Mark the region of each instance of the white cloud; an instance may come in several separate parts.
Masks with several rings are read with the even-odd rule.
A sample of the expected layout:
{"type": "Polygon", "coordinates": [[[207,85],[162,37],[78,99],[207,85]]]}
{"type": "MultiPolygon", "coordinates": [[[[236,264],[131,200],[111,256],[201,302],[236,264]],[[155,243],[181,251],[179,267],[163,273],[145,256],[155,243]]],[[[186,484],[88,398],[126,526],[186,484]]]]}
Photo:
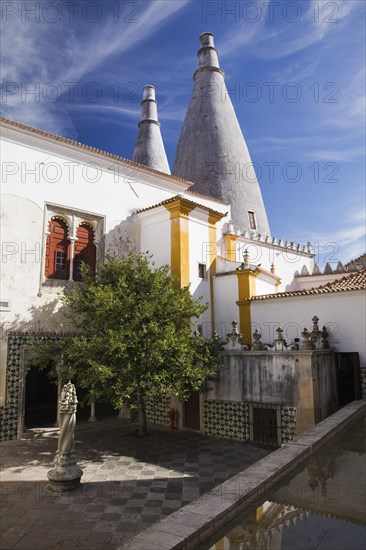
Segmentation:
{"type": "Polygon", "coordinates": [[[366,249],[365,230],[365,206],[350,200],[343,205],[340,213],[335,211],[334,205],[329,205],[329,209],[324,208],[324,217],[329,221],[327,230],[307,229],[302,230],[298,228],[295,238],[300,242],[308,240],[315,244],[316,262],[322,264],[327,261],[333,264],[339,261],[345,263],[359,256],[364,253],[366,249]]]}
{"type": "Polygon", "coordinates": [[[253,46],[252,53],[266,59],[278,59],[286,57],[301,51],[311,46],[322,42],[327,35],[340,33],[349,22],[349,16],[353,13],[362,8],[362,3],[355,0],[340,0],[333,2],[322,0],[307,3],[297,2],[280,3],[275,1],[263,3],[257,0],[258,11],[261,15],[256,22],[250,22],[245,19],[254,19],[254,14],[241,18],[239,23],[231,26],[230,30],[223,39],[220,45],[220,56],[235,56],[235,52],[241,55],[240,47],[249,44],[253,46]]]}
{"type": "Polygon", "coordinates": [[[36,23],[34,21],[22,22],[20,17],[11,17],[3,27],[2,43],[9,45],[2,53],[2,78],[5,83],[13,82],[18,89],[16,93],[11,93],[14,88],[10,87],[3,103],[2,115],[61,134],[73,132],[73,126],[69,113],[69,105],[60,102],[54,103],[44,98],[49,83],[56,83],[60,90],[65,91],[65,82],[79,83],[87,75],[105,63],[107,59],[116,54],[126,53],[153,34],[172,16],[186,5],[189,0],[180,0],[168,3],[163,0],[157,0],[147,3],[140,3],[136,21],[128,23],[122,19],[115,23],[111,13],[97,24],[88,24],[76,18],[74,22],[54,24],[43,21],[36,23]],[[26,94],[26,90],[36,89],[35,95],[26,94]]]}

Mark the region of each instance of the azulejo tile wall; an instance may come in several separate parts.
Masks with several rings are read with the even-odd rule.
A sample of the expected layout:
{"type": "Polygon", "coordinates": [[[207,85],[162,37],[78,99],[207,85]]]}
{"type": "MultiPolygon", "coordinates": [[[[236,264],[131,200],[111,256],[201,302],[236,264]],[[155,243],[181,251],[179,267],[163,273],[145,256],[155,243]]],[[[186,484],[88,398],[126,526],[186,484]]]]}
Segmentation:
{"type": "Polygon", "coordinates": [[[6,403],[4,407],[0,407],[0,441],[16,439],[17,435],[18,412],[19,406],[19,386],[20,382],[19,378],[21,365],[21,351],[22,347],[30,344],[32,340],[36,338],[43,339],[52,339],[56,340],[62,337],[58,334],[51,333],[27,332],[10,332],[8,336],[7,368],[6,381],[6,403]]]}
{"type": "Polygon", "coordinates": [[[158,399],[148,399],[146,403],[146,417],[148,422],[155,424],[164,426],[168,426],[169,422],[168,411],[170,407],[170,396],[166,396],[158,399]]]}
{"type": "Polygon", "coordinates": [[[297,411],[296,407],[290,406],[281,406],[281,425],[282,443],[286,443],[291,441],[295,439],[296,435],[296,419],[297,411]]]}
{"type": "Polygon", "coordinates": [[[247,403],[243,403],[231,401],[207,400],[204,403],[204,419],[205,433],[221,437],[242,441],[249,441],[249,409],[247,403]]]}
{"type": "Polygon", "coordinates": [[[362,368],[360,369],[361,385],[361,392],[362,398],[366,399],[366,368],[362,368]]]}
{"type": "MultiPolygon", "coordinates": [[[[204,419],[205,433],[229,439],[233,439],[245,442],[250,441],[250,430],[249,403],[245,402],[224,401],[214,400],[206,400],[204,403],[204,419]]],[[[296,436],[296,407],[286,406],[280,406],[282,443],[292,441],[296,436]]]]}

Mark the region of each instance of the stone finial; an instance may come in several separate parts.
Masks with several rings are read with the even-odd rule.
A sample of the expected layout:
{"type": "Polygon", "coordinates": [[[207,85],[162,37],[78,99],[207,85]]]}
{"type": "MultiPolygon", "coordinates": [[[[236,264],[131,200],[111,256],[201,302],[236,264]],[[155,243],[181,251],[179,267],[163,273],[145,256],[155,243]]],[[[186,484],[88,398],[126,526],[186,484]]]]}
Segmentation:
{"type": "Polygon", "coordinates": [[[305,327],[302,332],[301,335],[302,336],[300,348],[302,350],[310,350],[314,349],[312,347],[311,334],[307,328],[305,327]]]}
{"type": "Polygon", "coordinates": [[[312,275],[321,275],[321,271],[318,265],[316,264],[314,264],[314,266],[313,270],[312,275]]]}
{"type": "Polygon", "coordinates": [[[155,90],[154,86],[148,85],[143,88],[143,95],[141,103],[141,118],[138,125],[139,129],[138,135],[132,158],[133,162],[134,161],[165,173],[170,174],[170,170],[162,138],[160,130],[160,124],[158,120],[157,103],[155,97],[155,90]]]}
{"type": "Polygon", "coordinates": [[[319,322],[319,318],[315,315],[312,319],[313,324],[311,334],[311,340],[313,348],[318,349],[322,348],[321,347],[321,331],[320,333],[318,322],[319,322]]]}
{"type": "Polygon", "coordinates": [[[325,349],[329,349],[329,335],[325,325],[324,325],[321,332],[321,340],[322,348],[325,349]]]}
{"type": "Polygon", "coordinates": [[[227,225],[227,227],[226,234],[231,235],[235,235],[235,230],[234,225],[232,220],[230,220],[227,225]]]}
{"type": "Polygon", "coordinates": [[[270,271],[273,275],[275,272],[275,264],[273,263],[271,263],[270,270],[270,271]]]}
{"type": "Polygon", "coordinates": [[[238,331],[237,328],[238,324],[236,320],[233,320],[231,324],[232,326],[232,330],[231,332],[227,334],[228,340],[227,344],[223,345],[224,349],[229,351],[242,350],[241,341],[241,336],[238,331]]]}
{"type": "Polygon", "coordinates": [[[286,343],[283,337],[283,329],[282,329],[279,327],[276,329],[277,337],[274,341],[274,347],[275,351],[284,351],[286,348],[286,343]]]}
{"type": "Polygon", "coordinates": [[[335,270],[335,273],[344,273],[345,271],[344,265],[339,261],[335,270]]]}
{"type": "Polygon", "coordinates": [[[245,269],[249,269],[250,267],[249,253],[247,249],[244,249],[243,256],[243,268],[245,269]]]}
{"type": "Polygon", "coordinates": [[[333,274],[333,270],[329,263],[326,263],[323,273],[324,275],[328,275],[333,274]]]}
{"type": "Polygon", "coordinates": [[[261,336],[262,336],[258,329],[256,328],[253,334],[253,339],[252,350],[254,351],[258,351],[262,350],[261,336]]]}
{"type": "Polygon", "coordinates": [[[232,325],[232,329],[231,333],[228,333],[228,336],[231,341],[235,342],[239,339],[240,335],[237,329],[238,322],[235,320],[233,320],[231,324],[232,325]]]}
{"type": "Polygon", "coordinates": [[[309,276],[310,274],[306,265],[303,265],[302,269],[301,270],[301,274],[302,278],[304,276],[309,276]]]}

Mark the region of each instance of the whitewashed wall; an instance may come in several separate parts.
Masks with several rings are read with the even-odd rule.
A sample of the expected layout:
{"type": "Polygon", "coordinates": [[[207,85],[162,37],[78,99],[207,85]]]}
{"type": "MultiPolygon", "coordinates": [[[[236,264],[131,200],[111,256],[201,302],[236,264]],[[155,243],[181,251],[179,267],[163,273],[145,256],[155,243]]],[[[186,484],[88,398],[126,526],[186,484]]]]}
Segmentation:
{"type": "MultiPolygon", "coordinates": [[[[249,252],[249,259],[251,264],[258,265],[269,272],[273,262],[275,269],[275,274],[282,280],[278,290],[279,292],[293,290],[298,288],[295,276],[296,271],[300,273],[304,264],[311,274],[314,266],[313,255],[301,250],[293,250],[277,244],[266,243],[255,240],[249,240],[243,237],[237,237],[236,244],[236,259],[239,265],[243,260],[243,253],[245,249],[249,252]]],[[[223,238],[220,242],[220,254],[224,259],[226,256],[226,250],[223,238]]]]}
{"type": "Polygon", "coordinates": [[[140,247],[143,252],[148,252],[153,255],[156,266],[170,265],[171,261],[171,230],[170,213],[165,207],[159,207],[159,208],[140,213],[135,217],[139,224],[141,224],[141,234],[140,247]]]}
{"type": "Polygon", "coordinates": [[[232,328],[231,324],[234,319],[239,323],[239,308],[236,303],[238,299],[238,279],[236,274],[217,275],[213,280],[214,286],[214,295],[215,317],[216,330],[221,337],[226,338],[227,333],[231,332],[232,328]]]}
{"type": "Polygon", "coordinates": [[[361,368],[366,366],[366,354],[365,343],[366,325],[365,316],[366,296],[365,291],[350,291],[338,292],[320,295],[297,296],[251,301],[251,316],[253,328],[257,327],[262,333],[262,342],[273,342],[275,330],[278,326],[284,329],[284,338],[289,341],[296,337],[301,337],[301,332],[304,327],[312,328],[311,318],[316,314],[319,318],[319,327],[326,326],[330,335],[330,343],[337,351],[350,352],[359,352],[361,368]]]}
{"type": "Polygon", "coordinates": [[[189,227],[189,257],[190,285],[192,296],[196,299],[202,298],[201,304],[210,304],[208,308],[196,322],[202,326],[204,336],[210,337],[212,332],[211,321],[210,296],[210,285],[209,274],[207,274],[207,278],[203,279],[199,277],[199,264],[205,264],[208,271],[209,266],[209,259],[206,255],[206,245],[209,241],[208,212],[200,208],[196,208],[189,213],[188,229],[189,227]]]}

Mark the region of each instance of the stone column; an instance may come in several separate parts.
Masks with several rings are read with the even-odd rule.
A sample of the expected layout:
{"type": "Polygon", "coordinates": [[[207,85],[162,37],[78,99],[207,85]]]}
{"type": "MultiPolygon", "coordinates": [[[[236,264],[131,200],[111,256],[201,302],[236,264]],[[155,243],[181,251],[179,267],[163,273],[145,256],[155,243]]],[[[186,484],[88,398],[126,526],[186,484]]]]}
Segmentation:
{"type": "Polygon", "coordinates": [[[89,422],[97,422],[97,418],[95,412],[95,401],[92,401],[90,404],[90,417],[88,419],[89,422]]]}

